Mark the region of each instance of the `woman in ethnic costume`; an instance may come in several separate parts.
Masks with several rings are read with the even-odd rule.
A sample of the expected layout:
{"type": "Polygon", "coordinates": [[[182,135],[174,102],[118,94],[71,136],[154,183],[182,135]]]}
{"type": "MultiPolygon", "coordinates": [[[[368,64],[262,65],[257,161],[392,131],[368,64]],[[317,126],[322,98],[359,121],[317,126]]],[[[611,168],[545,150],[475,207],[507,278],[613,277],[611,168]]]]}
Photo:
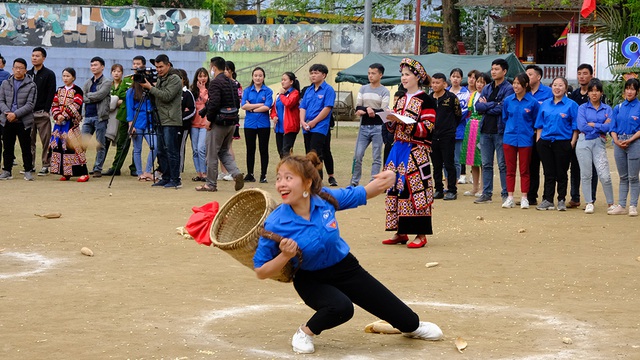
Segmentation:
{"type": "Polygon", "coordinates": [[[51,109],[51,114],[55,122],[50,143],[50,147],[52,151],[51,167],[50,170],[52,174],[61,174],[60,182],[68,180],[73,176],[79,176],[77,182],[85,182],[89,180],[88,171],[86,165],[86,160],[85,151],[81,145],[81,134],[79,125],[82,119],[83,92],[81,88],[74,84],[76,77],[76,71],[72,68],[65,68],[62,73],[62,78],[65,86],[59,87],[54,98],[51,109]]]}
{"type": "Polygon", "coordinates": [[[413,59],[405,58],[400,63],[401,81],[406,90],[406,94],[397,101],[394,108],[394,112],[414,119],[416,123],[406,124],[400,120],[390,116],[386,125],[389,132],[394,134],[395,142],[391,150],[384,169],[396,172],[396,183],[387,193],[386,202],[386,231],[397,231],[391,239],[384,240],[382,244],[406,244],[409,240],[407,234],[417,234],[414,240],[406,246],[410,248],[417,248],[424,247],[427,242],[426,235],[432,234],[431,214],[433,199],[433,182],[431,174],[429,153],[431,149],[431,138],[435,123],[435,114],[436,102],[420,88],[429,86],[430,78],[422,64],[413,59]]]}

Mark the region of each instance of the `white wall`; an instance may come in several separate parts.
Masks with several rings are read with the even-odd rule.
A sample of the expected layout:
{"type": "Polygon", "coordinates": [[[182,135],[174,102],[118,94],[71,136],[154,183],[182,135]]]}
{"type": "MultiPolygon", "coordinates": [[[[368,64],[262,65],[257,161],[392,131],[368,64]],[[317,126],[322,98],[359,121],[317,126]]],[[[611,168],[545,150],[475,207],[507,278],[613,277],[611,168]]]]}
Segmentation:
{"type": "Polygon", "coordinates": [[[608,53],[611,45],[609,42],[602,42],[593,47],[585,39],[591,34],[568,34],[567,43],[566,59],[567,73],[567,80],[570,82],[577,82],[577,67],[583,63],[591,64],[594,68],[594,75],[601,80],[613,80],[613,76],[608,67],[609,65],[608,53]]]}

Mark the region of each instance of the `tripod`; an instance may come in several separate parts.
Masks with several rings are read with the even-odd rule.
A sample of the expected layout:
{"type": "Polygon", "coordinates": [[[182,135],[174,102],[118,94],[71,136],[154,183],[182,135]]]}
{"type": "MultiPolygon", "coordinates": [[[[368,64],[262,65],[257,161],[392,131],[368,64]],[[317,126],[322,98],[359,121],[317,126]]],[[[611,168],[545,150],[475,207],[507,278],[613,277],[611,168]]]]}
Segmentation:
{"type": "MultiPolygon", "coordinates": [[[[140,136],[151,135],[149,142],[150,151],[153,152],[156,146],[154,139],[157,134],[157,126],[159,126],[159,116],[153,100],[151,96],[147,90],[144,90],[134,113],[132,126],[128,129],[128,135],[120,150],[122,151],[129,146],[133,137],[140,136]],[[134,126],[139,115],[148,100],[150,106],[144,111],[146,119],[146,126],[142,132],[136,131],[134,126]]],[[[157,169],[154,161],[154,166],[152,169],[152,179],[155,184],[155,173],[157,169]]],[[[117,167],[122,167],[126,156],[122,156],[119,160],[117,167]]],[[[110,189],[115,177],[115,170],[114,173],[111,177],[108,187],[110,189]]]]}

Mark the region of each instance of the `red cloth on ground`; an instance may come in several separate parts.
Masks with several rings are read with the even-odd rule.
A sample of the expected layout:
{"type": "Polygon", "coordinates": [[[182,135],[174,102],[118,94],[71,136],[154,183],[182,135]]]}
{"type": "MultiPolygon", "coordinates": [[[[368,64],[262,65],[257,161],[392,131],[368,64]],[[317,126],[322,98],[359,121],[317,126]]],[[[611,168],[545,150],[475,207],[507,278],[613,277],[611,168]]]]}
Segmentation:
{"type": "Polygon", "coordinates": [[[213,243],[210,238],[210,227],[215,217],[219,210],[219,202],[214,201],[199,207],[193,207],[191,211],[195,212],[190,217],[185,227],[188,233],[194,238],[197,243],[209,246],[213,243]]]}

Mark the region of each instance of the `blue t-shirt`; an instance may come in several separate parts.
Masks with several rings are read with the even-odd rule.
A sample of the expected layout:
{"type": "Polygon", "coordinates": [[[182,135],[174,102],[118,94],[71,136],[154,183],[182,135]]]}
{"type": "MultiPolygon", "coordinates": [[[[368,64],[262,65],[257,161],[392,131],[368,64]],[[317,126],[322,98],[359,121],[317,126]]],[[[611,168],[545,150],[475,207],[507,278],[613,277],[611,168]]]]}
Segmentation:
{"type": "Polygon", "coordinates": [[[126,93],[126,108],[127,122],[134,122],[133,127],[140,130],[147,130],[151,127],[152,121],[152,106],[150,100],[147,98],[144,103],[140,107],[140,101],[134,99],[134,89],[130,88],[126,93]],[[134,120],[134,118],[137,113],[137,116],[134,120]],[[139,107],[139,113],[137,111],[139,107]]]}
{"type": "MultiPolygon", "coordinates": [[[[335,265],[346,257],[350,249],[347,243],[341,238],[335,214],[336,210],[330,203],[318,196],[313,195],[310,200],[310,220],[306,220],[295,213],[289,205],[281,204],[267,218],[264,225],[265,230],[270,231],[281,236],[295,240],[302,253],[303,262],[299,268],[311,271],[323,269],[335,265]]],[[[323,188],[324,191],[332,195],[338,202],[340,210],[350,209],[361,205],[365,205],[367,201],[365,188],[361,186],[333,190],[328,188],[323,188]]],[[[261,237],[253,259],[255,269],[260,267],[277,256],[280,252],[278,244],[271,240],[261,237]]],[[[298,259],[294,258],[290,259],[295,263],[298,259]]]]}
{"type": "Polygon", "coordinates": [[[504,101],[502,119],[504,131],[503,143],[511,146],[520,147],[529,147],[533,146],[534,124],[538,113],[539,107],[538,101],[530,93],[526,93],[522,100],[518,100],[515,94],[509,95],[504,101]]]}
{"type": "Polygon", "coordinates": [[[592,140],[601,137],[606,137],[606,133],[610,132],[610,127],[611,123],[605,123],[607,120],[612,119],[612,110],[610,106],[601,102],[598,109],[594,108],[590,101],[589,101],[579,106],[577,121],[578,130],[585,134],[585,140],[592,140]],[[595,123],[595,128],[586,124],[590,122],[595,123]]]}
{"type": "MultiPolygon", "coordinates": [[[[242,98],[241,106],[245,105],[248,101],[251,104],[257,104],[262,103],[270,109],[273,103],[273,91],[268,87],[263,84],[258,92],[253,84],[245,89],[242,98]]],[[[265,112],[246,112],[245,115],[244,127],[252,129],[263,128],[269,128],[270,126],[269,111],[265,112]]]]}
{"type": "Polygon", "coordinates": [[[573,135],[573,131],[577,130],[577,114],[578,106],[576,102],[570,99],[566,95],[557,103],[554,102],[554,98],[546,99],[540,107],[535,124],[535,129],[542,129],[541,139],[550,141],[571,140],[573,135]]]}
{"type": "Polygon", "coordinates": [[[533,97],[538,101],[540,105],[546,100],[553,97],[552,89],[550,87],[543,84],[540,84],[538,90],[534,93],[532,93],[533,97]]]}
{"type": "Polygon", "coordinates": [[[332,108],[327,117],[318,123],[309,131],[303,129],[303,133],[311,132],[312,133],[320,133],[325,135],[328,134],[332,112],[335,102],[336,95],[334,89],[324,81],[317,89],[313,84],[306,90],[300,105],[300,109],[306,109],[305,121],[307,122],[312,120],[326,107],[332,108]]]}
{"type": "MultiPolygon", "coordinates": [[[[98,116],[97,103],[86,103],[85,108],[85,117],[96,117],[98,116]]],[[[105,75],[102,75],[97,79],[94,77],[91,78],[92,84],[89,92],[96,92],[97,90],[97,85],[98,81],[105,75]]]]}
{"type": "Polygon", "coordinates": [[[640,100],[635,99],[630,102],[626,100],[622,103],[614,107],[613,112],[613,118],[610,127],[610,131],[619,135],[625,134],[628,135],[632,135],[639,131],[640,131],[640,100]]]}
{"type": "Polygon", "coordinates": [[[7,71],[3,69],[0,69],[0,84],[5,80],[7,80],[10,76],[11,74],[7,71]]]}

